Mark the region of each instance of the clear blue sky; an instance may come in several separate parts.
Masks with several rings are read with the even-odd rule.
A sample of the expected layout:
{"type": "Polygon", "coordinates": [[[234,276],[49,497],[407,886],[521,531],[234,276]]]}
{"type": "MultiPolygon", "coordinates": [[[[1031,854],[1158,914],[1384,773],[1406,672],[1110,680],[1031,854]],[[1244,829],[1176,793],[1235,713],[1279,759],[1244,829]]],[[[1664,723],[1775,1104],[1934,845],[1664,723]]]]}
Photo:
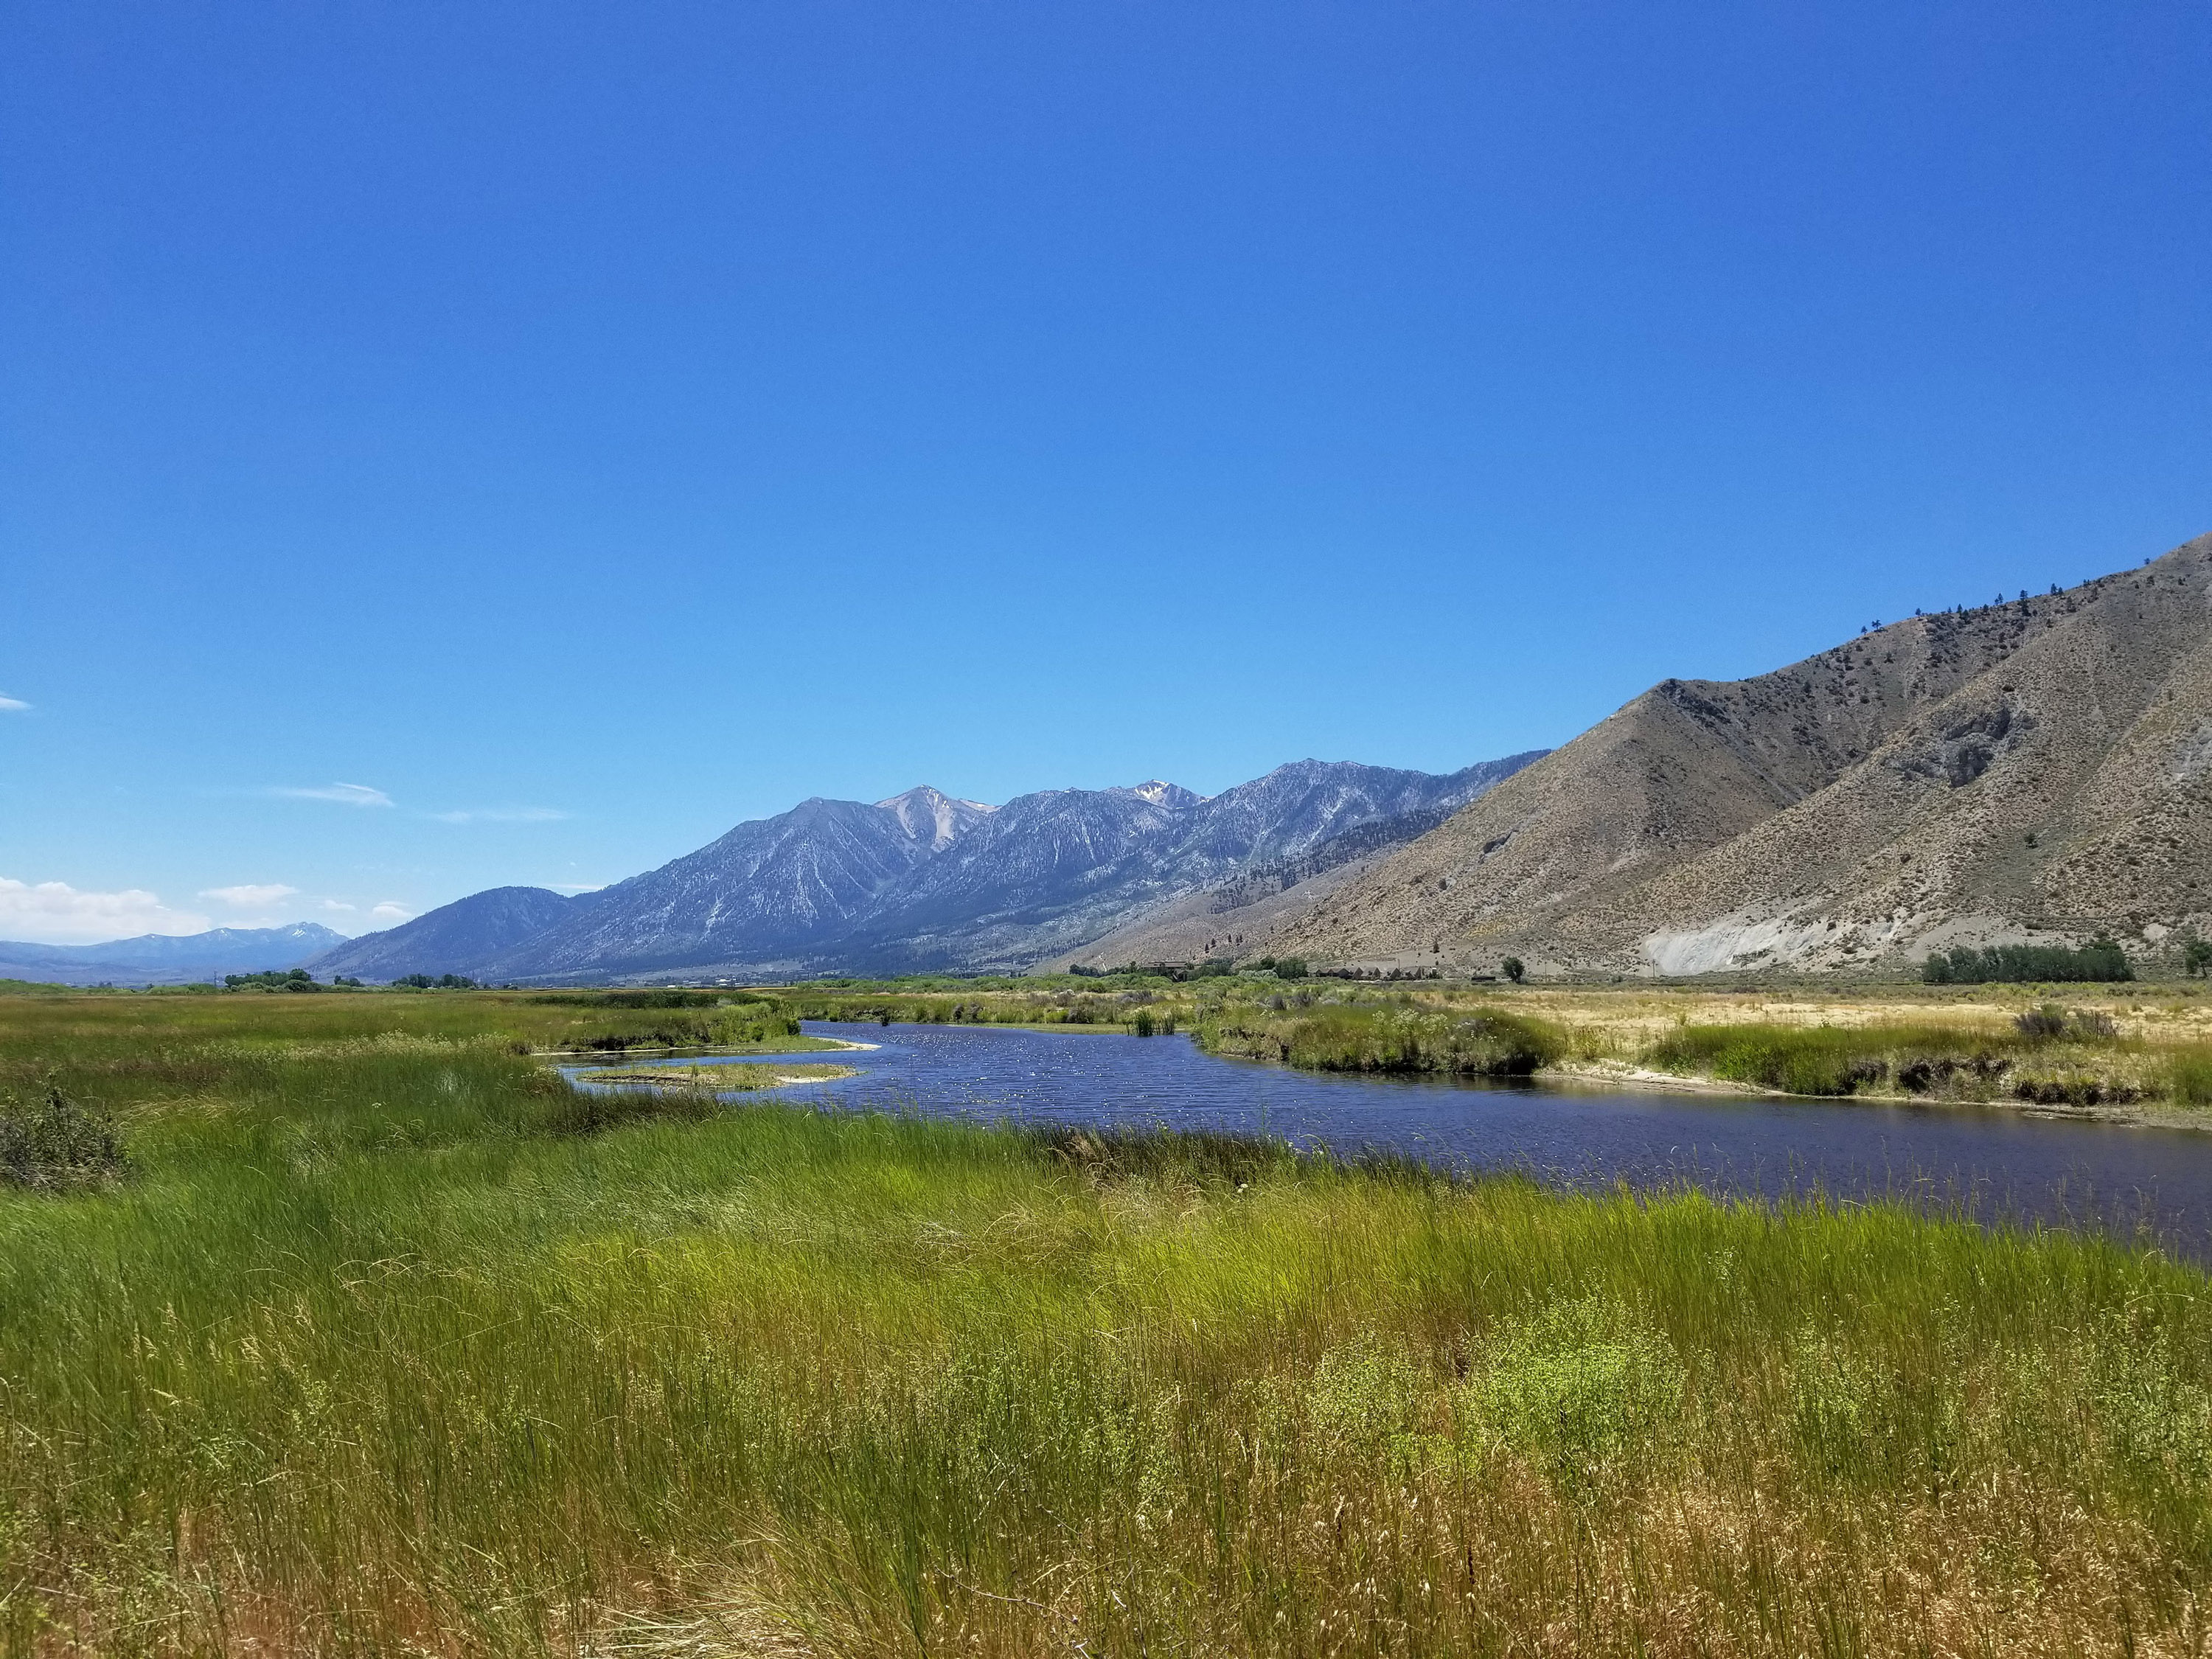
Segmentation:
{"type": "Polygon", "coordinates": [[[873,799],[920,781],[976,798],[1164,776],[1209,792],[1305,755],[1440,769],[1567,738],[1659,678],[1755,673],[1887,617],[2131,565],[2212,526],[2212,15],[2200,3],[1158,4],[88,5],[27,0],[0,55],[0,937],[74,939],[304,916],[356,932],[489,884],[617,879],[812,793],[873,799]]]}

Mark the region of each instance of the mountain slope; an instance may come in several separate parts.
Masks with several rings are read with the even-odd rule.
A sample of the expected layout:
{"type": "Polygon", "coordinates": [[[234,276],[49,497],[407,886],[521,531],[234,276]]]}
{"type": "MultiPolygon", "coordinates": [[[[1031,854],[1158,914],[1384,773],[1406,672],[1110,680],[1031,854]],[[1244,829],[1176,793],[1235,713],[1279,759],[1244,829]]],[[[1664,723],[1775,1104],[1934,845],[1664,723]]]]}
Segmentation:
{"type": "Polygon", "coordinates": [[[592,895],[572,898],[546,889],[512,885],[483,891],[428,912],[396,927],[346,941],[304,964],[319,976],[344,975],[385,982],[411,974],[469,973],[477,964],[545,931],[586,906],[592,895]]]}
{"type": "Polygon", "coordinates": [[[1741,683],[1667,682],[1345,886],[1285,930],[1277,948],[1342,961],[1433,960],[1481,967],[1512,952],[1540,969],[1683,973],[1770,963],[1814,969],[1915,957],[1952,943],[2124,928],[2153,946],[2172,928],[2203,923],[2208,775],[2212,749],[2212,538],[2147,566],[2057,594],[1896,623],[1794,666],[1741,683]]]}
{"type": "Polygon", "coordinates": [[[1524,756],[1441,775],[1346,763],[1297,762],[1210,799],[1155,781],[1128,789],[1044,792],[1009,802],[988,826],[901,885],[865,927],[839,943],[845,957],[880,969],[1014,969],[1075,949],[1193,892],[1260,865],[1299,856],[1344,830],[1437,805],[1457,805],[1518,768],[1524,756]]]}
{"type": "Polygon", "coordinates": [[[1034,936],[1085,927],[1084,917],[1100,908],[1121,907],[1158,880],[1155,854],[1172,840],[1197,798],[1172,786],[1146,785],[1133,788],[1043,791],[1011,799],[972,836],[893,890],[864,923],[834,942],[835,956],[884,971],[1007,963],[1023,953],[1034,936]]]}
{"type": "MultiPolygon", "coordinates": [[[[1277,933],[1389,852],[1438,826],[1460,803],[1454,801],[1357,823],[1291,857],[1246,863],[1225,878],[1163,905],[1143,908],[1105,936],[1090,941],[1048,968],[1114,968],[1126,963],[1194,960],[1218,955],[1249,957],[1272,951],[1277,933]]],[[[1541,753],[1513,758],[1524,763],[1541,753]]]]}
{"type": "Polygon", "coordinates": [[[226,974],[290,969],[344,942],[344,936],[315,923],[301,923],[272,928],[219,928],[190,935],[146,935],[88,945],[60,946],[0,940],[0,977],[23,978],[70,985],[187,983],[216,979],[226,974]]]}
{"type": "Polygon", "coordinates": [[[848,928],[890,883],[994,819],[991,810],[922,787],[875,805],[813,798],[778,817],[741,823],[706,848],[597,893],[588,910],[481,964],[482,970],[502,980],[637,975],[728,963],[763,970],[801,957],[848,928]]]}

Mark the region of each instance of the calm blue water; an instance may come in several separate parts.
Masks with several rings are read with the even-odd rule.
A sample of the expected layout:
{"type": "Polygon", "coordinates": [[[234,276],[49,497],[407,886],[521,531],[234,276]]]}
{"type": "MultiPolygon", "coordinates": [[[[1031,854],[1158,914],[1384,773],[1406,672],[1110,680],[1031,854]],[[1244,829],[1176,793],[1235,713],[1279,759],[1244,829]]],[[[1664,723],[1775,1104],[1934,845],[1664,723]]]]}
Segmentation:
{"type": "Polygon", "coordinates": [[[971,1027],[807,1023],[809,1033],[882,1045],[868,1052],[801,1056],[854,1065],[858,1077],[787,1090],[792,1097],[844,1107],[964,1118],[1262,1133],[1346,1154],[1381,1148],[1458,1170],[1514,1170],[1578,1186],[1695,1184],[1716,1192],[1775,1195],[1819,1189],[1842,1199],[1894,1195],[1971,1206],[1974,1213],[2131,1231],[2148,1225],[2170,1249],[2212,1258],[2212,1133],[2032,1118],[2011,1110],[1826,1103],[1314,1074],[1206,1055],[1182,1036],[1151,1038],[971,1027]]]}

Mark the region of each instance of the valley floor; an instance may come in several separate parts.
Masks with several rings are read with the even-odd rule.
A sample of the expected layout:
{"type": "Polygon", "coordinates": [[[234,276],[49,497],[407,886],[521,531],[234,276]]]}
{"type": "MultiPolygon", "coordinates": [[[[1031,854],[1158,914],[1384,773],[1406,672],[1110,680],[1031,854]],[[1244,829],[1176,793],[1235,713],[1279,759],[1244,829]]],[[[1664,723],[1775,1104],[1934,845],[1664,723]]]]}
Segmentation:
{"type": "MultiPolygon", "coordinates": [[[[1511,1179],[1453,1182],[1409,1166],[1340,1167],[1249,1140],[988,1128],[658,1091],[580,1095],[529,1049],[665,1029],[670,1012],[489,996],[0,998],[0,1600],[7,1652],[853,1655],[1099,1653],[1725,1655],[2196,1653],[2212,1577],[2212,1286],[2198,1269],[2113,1241],[1958,1225],[1890,1206],[1732,1206],[1695,1195],[1563,1194],[1511,1179]]],[[[1510,1058],[1515,1030],[1494,1022],[1451,1052],[1510,1058]]]]}

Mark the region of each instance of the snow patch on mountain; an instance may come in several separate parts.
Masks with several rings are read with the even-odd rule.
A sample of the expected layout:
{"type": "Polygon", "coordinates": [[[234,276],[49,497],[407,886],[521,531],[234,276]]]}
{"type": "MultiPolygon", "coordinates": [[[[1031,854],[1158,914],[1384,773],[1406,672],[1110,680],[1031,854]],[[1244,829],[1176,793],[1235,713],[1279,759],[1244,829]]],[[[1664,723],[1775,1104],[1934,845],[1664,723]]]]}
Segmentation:
{"type": "Polygon", "coordinates": [[[921,785],[874,804],[878,807],[891,811],[909,836],[928,842],[932,852],[941,852],[998,809],[995,805],[945,795],[933,787],[921,785]]]}

